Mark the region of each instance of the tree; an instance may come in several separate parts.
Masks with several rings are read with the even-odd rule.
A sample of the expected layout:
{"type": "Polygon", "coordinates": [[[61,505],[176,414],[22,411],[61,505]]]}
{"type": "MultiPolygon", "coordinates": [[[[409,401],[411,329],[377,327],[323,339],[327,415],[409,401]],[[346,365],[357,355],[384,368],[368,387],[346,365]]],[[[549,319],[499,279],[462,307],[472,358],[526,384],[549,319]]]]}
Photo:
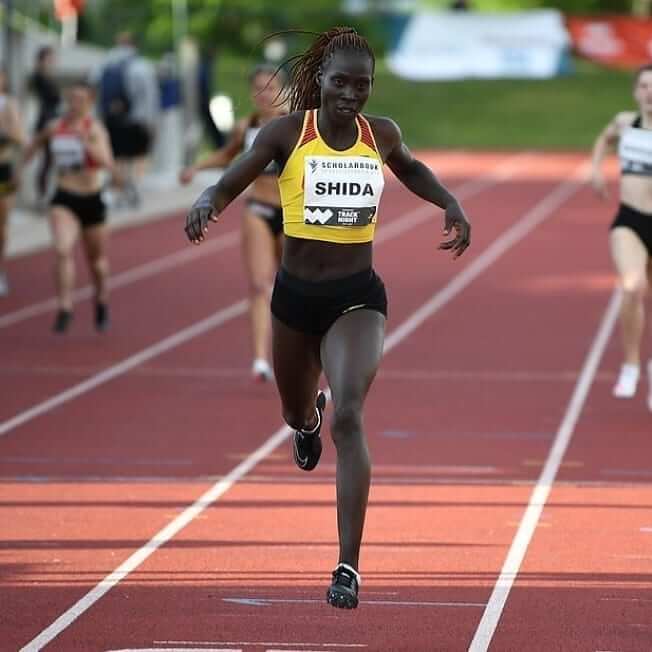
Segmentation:
{"type": "MultiPolygon", "coordinates": [[[[276,0],[186,0],[188,9],[188,33],[206,47],[221,50],[229,50],[250,55],[261,56],[261,42],[265,36],[277,31],[296,30],[321,31],[335,24],[352,24],[369,37],[374,47],[382,54],[386,41],[382,22],[377,15],[350,16],[335,8],[332,0],[312,0],[308,3],[288,2],[283,3],[276,0]]],[[[157,55],[174,48],[172,0],[97,0],[93,2],[89,0],[86,15],[94,41],[104,45],[110,45],[116,32],[128,29],[140,37],[140,47],[149,54],[157,55]]],[[[301,47],[308,41],[297,35],[288,35],[291,46],[301,47]]]]}

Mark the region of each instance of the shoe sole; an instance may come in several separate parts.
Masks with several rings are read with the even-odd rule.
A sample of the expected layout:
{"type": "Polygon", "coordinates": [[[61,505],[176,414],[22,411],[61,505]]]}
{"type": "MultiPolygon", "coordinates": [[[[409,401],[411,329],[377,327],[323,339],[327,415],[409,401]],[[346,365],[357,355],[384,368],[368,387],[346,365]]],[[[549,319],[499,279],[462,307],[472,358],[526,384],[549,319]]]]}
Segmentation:
{"type": "Polygon", "coordinates": [[[351,593],[330,587],[327,591],[326,597],[329,604],[336,608],[352,610],[358,607],[358,597],[351,593]]]}

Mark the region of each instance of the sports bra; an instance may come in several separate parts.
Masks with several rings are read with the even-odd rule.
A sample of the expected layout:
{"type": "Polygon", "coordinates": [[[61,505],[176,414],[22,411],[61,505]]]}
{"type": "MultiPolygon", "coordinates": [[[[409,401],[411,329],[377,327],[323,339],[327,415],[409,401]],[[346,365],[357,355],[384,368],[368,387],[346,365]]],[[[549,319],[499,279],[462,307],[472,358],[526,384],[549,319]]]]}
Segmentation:
{"type": "MultiPolygon", "coordinates": [[[[60,172],[77,172],[85,169],[92,170],[100,167],[88,152],[80,136],[65,119],[60,119],[56,125],[50,141],[50,147],[55,165],[60,172]]],[[[86,117],[82,124],[82,130],[87,131],[91,128],[92,118],[86,117]]]]}
{"type": "Polygon", "coordinates": [[[637,116],[630,126],[626,127],[623,131],[620,137],[618,149],[618,153],[620,162],[621,174],[625,175],[652,176],[652,129],[643,129],[641,116],[637,116]]]}

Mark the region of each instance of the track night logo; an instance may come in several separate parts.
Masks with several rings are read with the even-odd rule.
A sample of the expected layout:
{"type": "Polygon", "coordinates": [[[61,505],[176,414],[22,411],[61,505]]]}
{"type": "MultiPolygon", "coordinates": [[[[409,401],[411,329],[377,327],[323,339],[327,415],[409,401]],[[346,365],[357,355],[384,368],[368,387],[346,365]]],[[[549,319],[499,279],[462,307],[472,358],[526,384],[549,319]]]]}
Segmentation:
{"type": "Polygon", "coordinates": [[[315,156],[306,158],[304,172],[304,223],[312,225],[346,227],[365,227],[375,223],[378,205],[384,184],[384,179],[380,163],[372,158],[361,156],[315,156]]]}

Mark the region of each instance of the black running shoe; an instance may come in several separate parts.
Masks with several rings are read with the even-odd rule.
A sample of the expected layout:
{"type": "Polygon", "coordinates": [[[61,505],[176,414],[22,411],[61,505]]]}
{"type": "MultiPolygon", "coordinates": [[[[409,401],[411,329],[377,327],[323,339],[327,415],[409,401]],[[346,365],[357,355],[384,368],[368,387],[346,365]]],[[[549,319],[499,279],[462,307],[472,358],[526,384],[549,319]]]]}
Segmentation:
{"type": "Polygon", "coordinates": [[[335,607],[345,609],[354,609],[358,606],[359,576],[351,567],[345,564],[339,564],[332,574],[332,583],[328,590],[326,595],[328,603],[335,607]]]}
{"type": "Polygon", "coordinates": [[[110,325],[109,310],[107,304],[99,302],[95,304],[95,326],[97,331],[103,332],[107,331],[110,325]]]}
{"type": "Polygon", "coordinates": [[[66,332],[69,327],[72,320],[73,314],[71,311],[65,310],[59,310],[57,314],[52,328],[55,333],[62,333],[66,332]]]}
{"type": "Polygon", "coordinates": [[[316,406],[318,417],[318,423],[314,430],[310,432],[299,430],[295,431],[293,438],[293,455],[296,465],[301,469],[305,471],[311,471],[317,466],[322,452],[322,444],[320,436],[320,431],[322,423],[322,417],[326,402],[326,397],[325,393],[320,391],[317,396],[316,402],[316,406]]]}

